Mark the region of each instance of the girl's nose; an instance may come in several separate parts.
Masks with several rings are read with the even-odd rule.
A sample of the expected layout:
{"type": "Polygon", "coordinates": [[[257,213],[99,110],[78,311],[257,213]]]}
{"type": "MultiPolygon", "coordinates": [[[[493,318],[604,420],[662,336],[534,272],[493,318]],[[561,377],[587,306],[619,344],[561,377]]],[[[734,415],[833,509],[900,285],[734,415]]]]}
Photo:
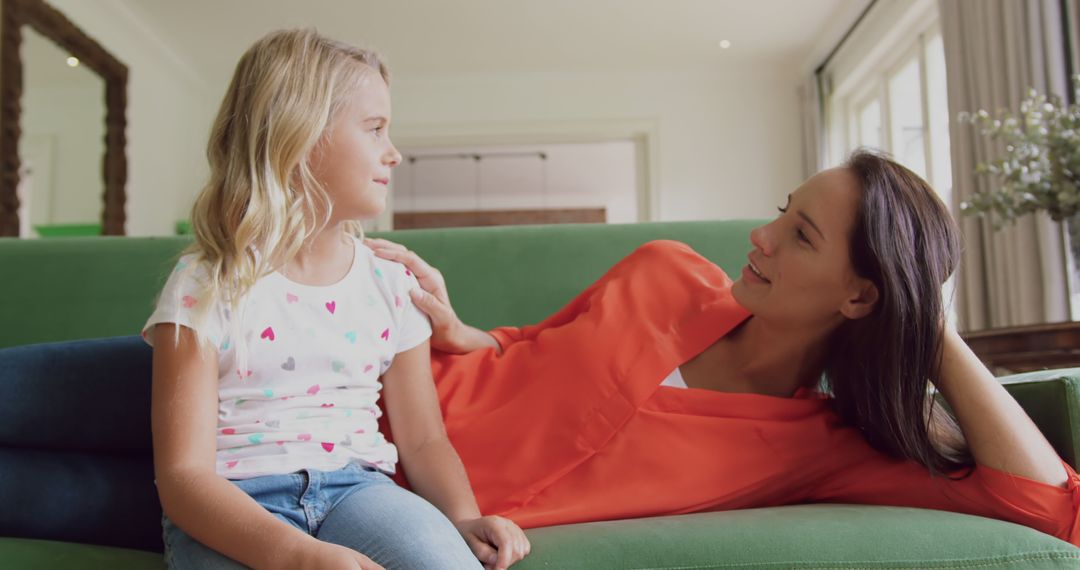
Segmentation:
{"type": "Polygon", "coordinates": [[[402,156],[396,147],[392,143],[389,152],[386,158],[386,162],[390,167],[394,167],[398,165],[402,159],[402,156]]]}

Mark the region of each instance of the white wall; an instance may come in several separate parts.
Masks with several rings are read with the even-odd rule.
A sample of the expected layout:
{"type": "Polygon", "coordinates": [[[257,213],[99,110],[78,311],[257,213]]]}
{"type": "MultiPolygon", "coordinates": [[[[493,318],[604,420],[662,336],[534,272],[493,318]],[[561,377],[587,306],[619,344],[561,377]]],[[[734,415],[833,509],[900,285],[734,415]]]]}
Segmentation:
{"type": "Polygon", "coordinates": [[[591,73],[412,76],[394,75],[391,87],[395,125],[390,133],[402,141],[478,143],[495,137],[522,144],[531,138],[546,142],[559,142],[559,132],[567,133],[565,142],[581,142],[592,131],[603,133],[639,127],[650,135],[653,158],[648,175],[653,184],[653,220],[721,219],[772,216],[781,199],[801,182],[800,127],[795,86],[798,78],[796,61],[789,65],[734,66],[703,71],[655,71],[591,73]]]}
{"type": "Polygon", "coordinates": [[[187,217],[192,198],[206,179],[204,152],[211,114],[205,83],[134,17],[122,3],[115,0],[50,0],[48,1],[128,67],[127,151],[128,165],[126,230],[128,235],[153,235],[170,234],[177,219],[187,217]]]}
{"type": "MultiPolygon", "coordinates": [[[[721,219],[772,216],[783,197],[801,182],[800,127],[796,88],[799,62],[760,62],[753,65],[735,64],[685,70],[493,74],[393,75],[394,126],[391,133],[403,142],[451,144],[584,142],[611,137],[612,133],[642,133],[648,137],[648,171],[642,174],[650,183],[652,220],[721,219]]],[[[208,128],[226,85],[207,85],[117,0],[56,0],[52,3],[128,65],[131,71],[129,90],[129,137],[128,230],[129,235],[170,234],[174,220],[187,216],[187,209],[206,176],[204,149],[208,128]]]]}

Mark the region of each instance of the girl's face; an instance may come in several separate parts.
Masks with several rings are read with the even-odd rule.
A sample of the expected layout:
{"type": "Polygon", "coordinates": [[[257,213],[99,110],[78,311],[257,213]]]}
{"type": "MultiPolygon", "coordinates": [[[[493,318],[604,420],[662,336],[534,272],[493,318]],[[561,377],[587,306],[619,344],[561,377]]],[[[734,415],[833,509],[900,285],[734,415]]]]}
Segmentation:
{"type": "Polygon", "coordinates": [[[732,288],[733,298],[756,316],[791,330],[827,331],[842,323],[844,319],[858,318],[868,314],[877,298],[877,291],[870,281],[857,276],[851,264],[849,241],[855,222],[861,189],[855,176],[847,169],[831,169],[813,176],[791,194],[780,215],[770,223],[752,230],[750,238],[754,248],[748,255],[749,262],[732,288]]]}
{"type": "Polygon", "coordinates": [[[400,162],[401,156],[390,140],[388,131],[391,117],[389,88],[378,72],[371,71],[361,85],[346,97],[332,121],[331,126],[313,151],[310,163],[312,173],[328,192],[333,208],[332,223],[349,220],[373,219],[385,209],[391,169],[400,162]]]}

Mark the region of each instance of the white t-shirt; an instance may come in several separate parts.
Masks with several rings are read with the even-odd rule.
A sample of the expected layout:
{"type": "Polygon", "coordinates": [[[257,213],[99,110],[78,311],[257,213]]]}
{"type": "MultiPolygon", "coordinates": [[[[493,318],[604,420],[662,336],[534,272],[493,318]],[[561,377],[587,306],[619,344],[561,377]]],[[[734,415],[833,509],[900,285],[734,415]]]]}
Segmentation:
{"type": "Polygon", "coordinates": [[[688,388],[678,366],[661,382],[661,386],[668,386],[678,388],[688,388]]]}
{"type": "Polygon", "coordinates": [[[155,310],[143,328],[143,338],[156,323],[175,323],[190,327],[219,347],[217,473],[230,479],[289,473],[305,469],[334,470],[356,462],[390,473],[394,472],[398,451],[378,430],[380,379],[397,353],[416,347],[432,335],[428,318],[412,304],[408,291],[419,285],[404,265],[377,257],[356,238],[353,266],[342,280],[329,286],[310,286],[292,282],[277,271],[259,280],[247,295],[239,322],[239,339],[232,335],[231,315],[224,302],[204,307],[207,266],[195,262],[194,254],[182,257],[164,287],[155,310]],[[245,342],[247,366],[240,370],[236,342],[245,342]]]}

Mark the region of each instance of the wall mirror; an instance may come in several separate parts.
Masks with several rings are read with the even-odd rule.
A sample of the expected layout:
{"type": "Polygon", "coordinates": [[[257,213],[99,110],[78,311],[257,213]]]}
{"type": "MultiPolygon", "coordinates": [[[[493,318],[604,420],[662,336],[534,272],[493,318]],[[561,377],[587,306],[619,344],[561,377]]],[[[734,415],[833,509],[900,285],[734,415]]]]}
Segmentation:
{"type": "Polygon", "coordinates": [[[127,68],[57,10],[40,0],[0,0],[0,227],[0,236],[79,235],[91,234],[124,235],[127,164],[125,146],[127,68]]]}

